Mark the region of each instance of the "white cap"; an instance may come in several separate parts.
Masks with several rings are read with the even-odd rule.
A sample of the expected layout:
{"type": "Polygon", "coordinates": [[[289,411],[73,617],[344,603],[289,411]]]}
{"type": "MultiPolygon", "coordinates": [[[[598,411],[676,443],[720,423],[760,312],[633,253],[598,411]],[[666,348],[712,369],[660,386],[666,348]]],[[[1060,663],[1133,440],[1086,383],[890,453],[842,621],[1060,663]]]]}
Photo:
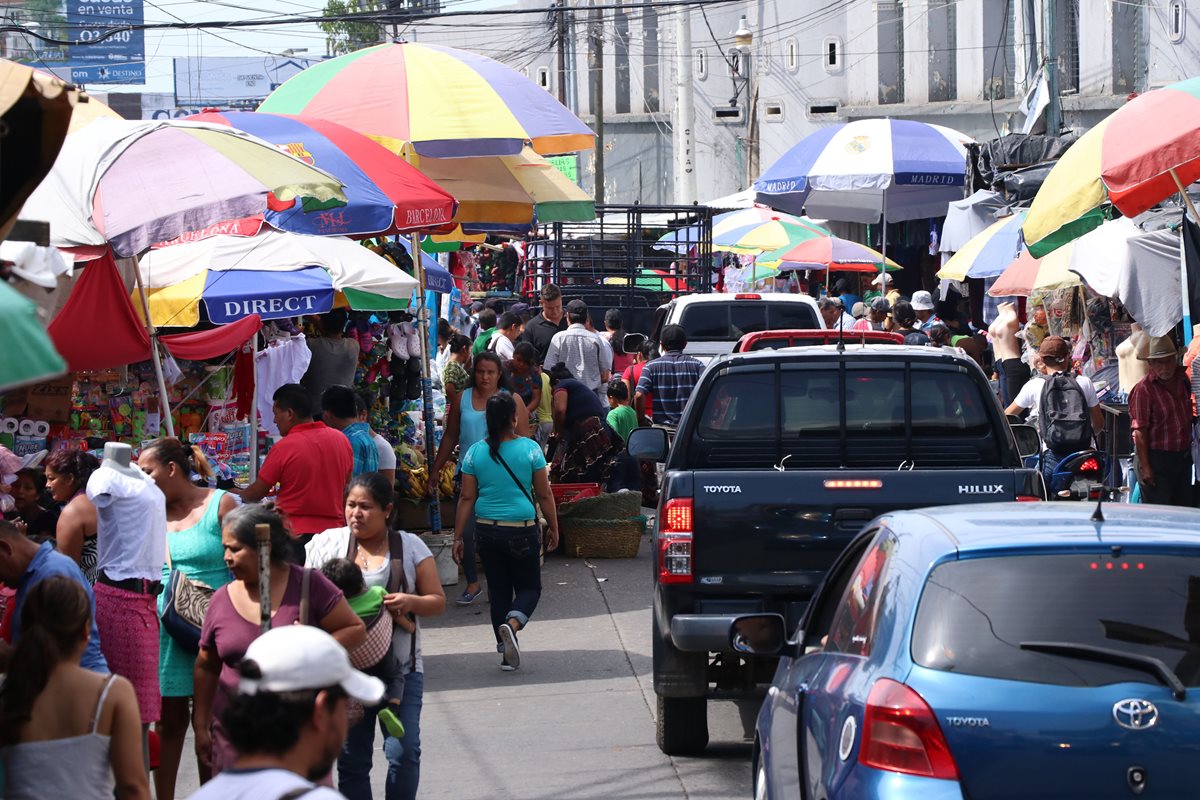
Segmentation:
{"type": "Polygon", "coordinates": [[[880,273],[871,281],[872,285],[888,284],[892,282],[891,276],[884,273],[880,273]]]}
{"type": "Polygon", "coordinates": [[[919,311],[930,311],[934,310],[935,306],[930,292],[922,290],[914,293],[911,300],[911,305],[914,310],[919,311]]]}
{"type": "Polygon", "coordinates": [[[239,693],[253,695],[261,691],[275,693],[322,689],[338,684],[353,698],[367,705],[378,703],[386,690],[381,680],[353,669],[347,651],[329,634],[318,628],[306,625],[291,625],[269,630],[254,640],[246,650],[245,659],[254,661],[261,673],[262,678],[254,679],[242,677],[239,682],[239,693]]]}

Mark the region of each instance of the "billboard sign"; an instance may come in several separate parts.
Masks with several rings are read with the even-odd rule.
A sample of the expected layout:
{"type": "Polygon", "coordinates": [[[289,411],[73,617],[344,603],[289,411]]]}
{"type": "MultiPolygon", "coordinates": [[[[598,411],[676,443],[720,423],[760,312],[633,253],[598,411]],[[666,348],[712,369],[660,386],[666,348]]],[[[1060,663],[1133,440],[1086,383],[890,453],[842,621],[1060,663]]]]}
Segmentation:
{"type": "Polygon", "coordinates": [[[120,65],[145,61],[144,30],[130,28],[144,24],[143,0],[66,0],[66,13],[68,37],[78,43],[68,47],[68,59],[72,65],[120,65]]]}
{"type": "Polygon", "coordinates": [[[264,55],[256,57],[191,57],[174,59],[176,105],[182,107],[226,106],[258,103],[285,81],[319,60],[298,57],[264,55]]]}
{"type": "Polygon", "coordinates": [[[93,84],[144,84],[146,79],[145,62],[99,65],[95,64],[87,65],[70,65],[70,81],[76,85],[93,84]]]}

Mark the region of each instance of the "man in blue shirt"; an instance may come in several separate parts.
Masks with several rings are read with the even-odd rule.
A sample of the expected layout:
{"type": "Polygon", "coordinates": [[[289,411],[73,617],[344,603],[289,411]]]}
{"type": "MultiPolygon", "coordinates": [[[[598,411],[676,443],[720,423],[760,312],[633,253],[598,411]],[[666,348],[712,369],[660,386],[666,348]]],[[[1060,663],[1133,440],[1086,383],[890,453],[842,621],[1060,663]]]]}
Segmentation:
{"type": "Polygon", "coordinates": [[[330,427],[342,431],[350,441],[353,453],[353,466],[352,475],[378,471],[379,467],[379,452],[368,424],[358,419],[355,395],[352,389],[346,386],[331,386],[323,394],[321,400],[324,423],[330,427]]]}
{"type": "MultiPolygon", "coordinates": [[[[92,590],[78,566],[71,558],[55,551],[49,542],[38,545],[11,523],[0,520],[0,581],[17,590],[12,627],[13,644],[20,640],[22,607],[30,589],[40,581],[53,576],[65,576],[79,583],[87,594],[91,608],[90,632],[87,647],[81,659],[81,666],[97,673],[109,673],[109,668],[100,650],[100,639],[95,619],[95,603],[92,590]]],[[[11,653],[0,650],[0,671],[4,668],[11,653]]]]}
{"type": "Polygon", "coordinates": [[[666,325],[662,331],[660,345],[665,351],[662,356],[646,364],[638,381],[635,393],[635,407],[640,417],[644,416],[647,396],[653,396],[653,423],[657,425],[677,426],[687,402],[699,380],[704,368],[700,361],[683,353],[688,341],[684,329],[678,325],[666,325]]]}

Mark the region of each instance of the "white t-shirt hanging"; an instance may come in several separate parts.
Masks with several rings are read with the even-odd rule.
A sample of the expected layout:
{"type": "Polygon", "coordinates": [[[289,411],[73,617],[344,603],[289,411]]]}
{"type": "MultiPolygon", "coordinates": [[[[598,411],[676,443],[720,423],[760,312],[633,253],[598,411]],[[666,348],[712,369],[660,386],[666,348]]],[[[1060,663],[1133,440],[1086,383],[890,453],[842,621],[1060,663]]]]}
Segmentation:
{"type": "Polygon", "coordinates": [[[97,535],[98,569],[114,580],[143,579],[156,582],[162,580],[162,571],[166,558],[166,526],[165,497],[152,478],[136,467],[131,467],[129,472],[104,464],[89,477],[86,493],[97,509],[98,524],[97,535]]]}

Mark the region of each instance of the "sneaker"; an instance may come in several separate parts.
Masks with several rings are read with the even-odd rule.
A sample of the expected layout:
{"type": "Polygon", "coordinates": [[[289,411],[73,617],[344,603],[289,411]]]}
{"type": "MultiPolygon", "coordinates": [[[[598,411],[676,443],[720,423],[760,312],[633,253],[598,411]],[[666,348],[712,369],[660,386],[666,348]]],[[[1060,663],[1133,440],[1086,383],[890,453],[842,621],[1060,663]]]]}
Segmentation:
{"type": "Polygon", "coordinates": [[[455,600],[456,605],[464,606],[471,605],[474,601],[482,595],[483,591],[482,585],[475,593],[472,593],[468,590],[464,589],[463,593],[457,598],[455,600]]]}
{"type": "Polygon", "coordinates": [[[502,670],[507,664],[508,670],[514,670],[520,667],[520,652],[516,634],[509,624],[505,623],[499,627],[499,633],[504,654],[502,664],[502,670]]]}
{"type": "Polygon", "coordinates": [[[509,663],[506,658],[501,660],[500,668],[502,671],[511,672],[516,671],[518,667],[509,663]]]}
{"type": "Polygon", "coordinates": [[[405,730],[403,725],[393,708],[390,706],[379,711],[377,716],[388,734],[397,739],[403,738],[405,734],[405,730]]]}

